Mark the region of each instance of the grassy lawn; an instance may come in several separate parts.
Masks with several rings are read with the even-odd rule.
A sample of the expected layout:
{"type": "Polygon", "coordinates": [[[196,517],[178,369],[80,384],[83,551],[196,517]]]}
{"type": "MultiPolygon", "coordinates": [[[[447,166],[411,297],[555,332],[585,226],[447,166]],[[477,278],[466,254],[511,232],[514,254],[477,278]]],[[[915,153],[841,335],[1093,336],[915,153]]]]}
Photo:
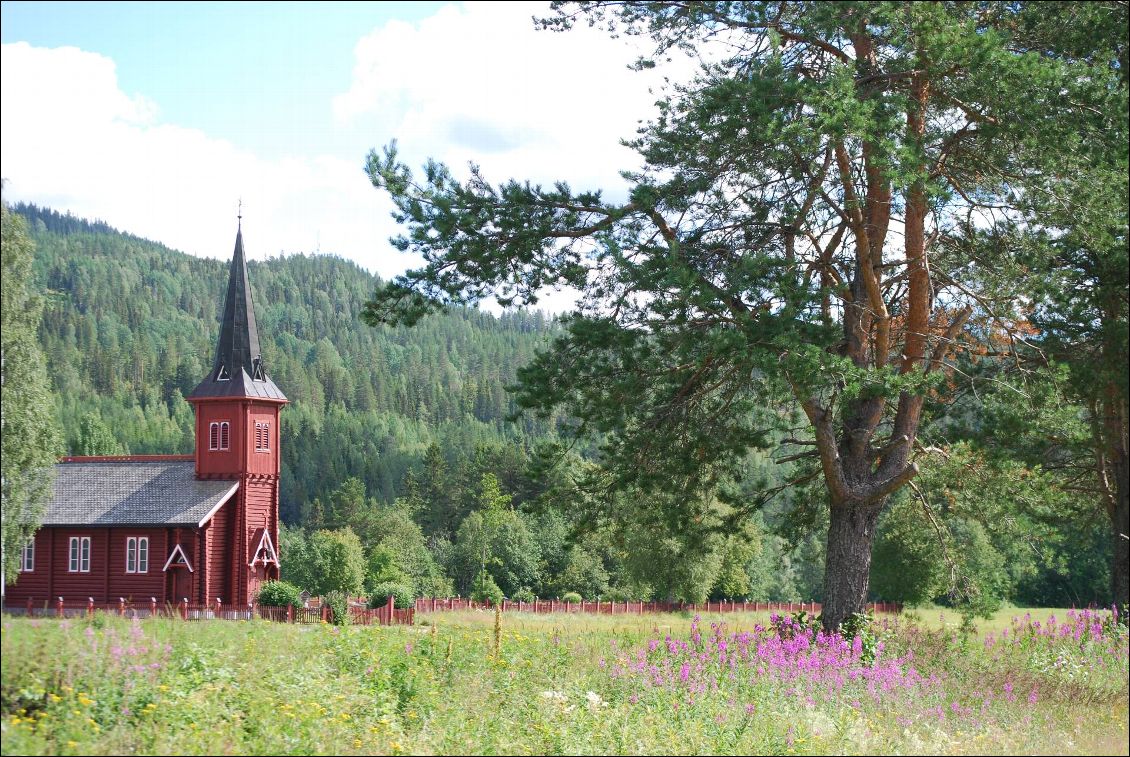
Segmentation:
{"type": "Polygon", "coordinates": [[[0,712],[3,754],[344,753],[515,753],[1063,753],[1128,754],[1127,638],[1125,630],[1095,615],[1068,617],[1067,611],[1005,611],[971,635],[961,636],[958,616],[935,610],[880,623],[858,643],[820,640],[802,629],[767,630],[767,614],[712,616],[540,616],[506,613],[495,656],[494,615],[481,612],[424,614],[416,627],[377,628],[281,625],[264,622],[129,621],[97,615],[93,620],[3,619],[0,712]]]}

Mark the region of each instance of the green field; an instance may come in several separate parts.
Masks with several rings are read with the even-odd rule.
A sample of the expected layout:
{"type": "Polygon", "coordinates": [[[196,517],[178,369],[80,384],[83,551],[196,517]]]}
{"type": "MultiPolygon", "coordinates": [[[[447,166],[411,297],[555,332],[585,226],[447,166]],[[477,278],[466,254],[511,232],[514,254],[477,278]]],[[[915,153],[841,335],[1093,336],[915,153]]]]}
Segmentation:
{"type": "Polygon", "coordinates": [[[879,622],[859,646],[817,643],[805,632],[764,630],[766,615],[682,616],[605,617],[506,615],[496,644],[493,613],[426,614],[415,627],[388,628],[280,625],[267,622],[128,621],[108,616],[67,620],[3,619],[2,728],[3,754],[550,753],[1128,753],[1127,635],[1124,628],[1096,614],[1069,620],[1065,611],[1038,611],[1028,624],[1016,610],[1002,613],[973,635],[961,636],[957,616],[925,610],[917,621],[879,622]]]}

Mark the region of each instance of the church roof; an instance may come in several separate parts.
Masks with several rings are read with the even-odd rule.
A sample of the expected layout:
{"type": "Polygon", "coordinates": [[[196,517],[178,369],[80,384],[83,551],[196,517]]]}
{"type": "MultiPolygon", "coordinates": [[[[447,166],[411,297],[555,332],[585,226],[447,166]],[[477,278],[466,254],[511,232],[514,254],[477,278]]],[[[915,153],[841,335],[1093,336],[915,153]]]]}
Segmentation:
{"type": "Polygon", "coordinates": [[[252,397],[286,402],[286,398],[266,373],[263,365],[250,285],[240,227],[237,234],[214,363],[210,374],[188,395],[188,399],[219,397],[252,397]]]}
{"type": "Polygon", "coordinates": [[[43,519],[43,526],[198,526],[234,494],[239,484],[230,480],[197,480],[193,461],[104,461],[64,462],[55,466],[54,492],[43,519]]]}

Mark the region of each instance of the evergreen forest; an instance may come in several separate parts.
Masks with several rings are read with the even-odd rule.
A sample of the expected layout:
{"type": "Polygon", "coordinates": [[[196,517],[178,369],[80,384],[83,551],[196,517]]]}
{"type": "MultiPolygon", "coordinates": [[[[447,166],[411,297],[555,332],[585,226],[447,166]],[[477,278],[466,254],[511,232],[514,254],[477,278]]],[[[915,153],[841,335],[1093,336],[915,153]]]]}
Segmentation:
{"type": "MultiPolygon", "coordinates": [[[[802,468],[754,450],[733,485],[705,503],[698,518],[673,523],[655,491],[609,493],[599,485],[598,448],[564,444],[557,431],[570,418],[521,411],[508,387],[562,329],[551,316],[526,310],[499,315],[457,306],[408,326],[365,326],[359,314],[382,282],[353,263],[331,255],[293,255],[248,264],[266,370],[292,402],[283,412],[281,494],[283,579],[316,592],[552,596],[576,593],[587,598],[820,600],[827,516],[812,485],[784,487],[802,468]],[[752,515],[730,507],[737,500],[759,502],[752,515]]],[[[897,495],[879,523],[871,574],[873,599],[954,605],[971,612],[990,612],[1004,603],[1062,606],[1109,602],[1111,550],[1107,518],[1067,467],[1046,464],[1068,458],[1010,432],[1023,422],[1051,423],[1065,437],[1086,438],[1084,414],[1060,393],[1053,373],[1026,394],[1045,400],[1034,412],[1003,391],[958,392],[959,400],[934,412],[924,437],[942,451],[923,471],[914,490],[897,495]]],[[[39,334],[66,455],[191,453],[194,413],[184,398],[210,367],[231,252],[217,249],[215,259],[197,258],[97,223],[32,205],[15,204],[34,247],[33,280],[45,303],[39,334]]]]}

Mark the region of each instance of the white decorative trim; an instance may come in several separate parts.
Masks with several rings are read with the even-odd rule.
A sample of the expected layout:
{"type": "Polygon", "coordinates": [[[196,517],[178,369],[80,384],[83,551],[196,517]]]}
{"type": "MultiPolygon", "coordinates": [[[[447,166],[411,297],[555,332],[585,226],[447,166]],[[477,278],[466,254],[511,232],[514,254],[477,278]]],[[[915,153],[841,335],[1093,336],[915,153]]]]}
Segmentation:
{"type": "Polygon", "coordinates": [[[189,560],[180,543],[177,543],[171,553],[163,569],[163,572],[167,571],[172,563],[177,553],[179,552],[184,561],[185,566],[189,569],[190,572],[194,572],[189,560]]]}
{"type": "Polygon", "coordinates": [[[263,561],[264,567],[268,564],[273,563],[277,568],[279,564],[277,553],[272,542],[268,528],[263,528],[263,534],[257,547],[252,553],[253,558],[248,566],[253,568],[258,559],[259,553],[265,550],[269,558],[264,556],[263,561]]]}
{"type": "Polygon", "coordinates": [[[201,520],[198,524],[198,528],[203,527],[205,523],[213,517],[220,507],[227,503],[238,489],[239,483],[237,482],[224,494],[218,502],[201,520]]]}

